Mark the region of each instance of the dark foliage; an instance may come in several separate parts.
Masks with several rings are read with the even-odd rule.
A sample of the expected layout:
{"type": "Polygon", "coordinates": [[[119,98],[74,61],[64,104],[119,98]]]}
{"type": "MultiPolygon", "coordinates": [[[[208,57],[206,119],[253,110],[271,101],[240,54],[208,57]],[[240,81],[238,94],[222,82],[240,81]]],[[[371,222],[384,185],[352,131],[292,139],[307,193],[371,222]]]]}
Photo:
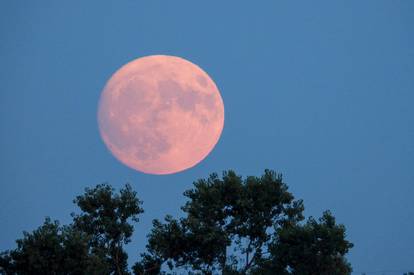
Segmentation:
{"type": "MultiPolygon", "coordinates": [[[[167,215],[164,221],[154,220],[146,248],[140,259],[132,268],[132,273],[149,275],[168,274],[167,270],[171,270],[172,274],[224,274],[229,275],[252,274],[339,275],[351,273],[351,268],[344,256],[353,245],[345,239],[345,226],[336,224],[334,216],[328,211],[318,220],[311,218],[304,222],[303,212],[304,208],[302,200],[295,200],[281,176],[270,170],[266,170],[261,177],[248,177],[244,179],[232,171],[225,172],[221,178],[214,173],[208,178],[195,181],[194,188],[183,193],[189,199],[182,209],[185,215],[179,220],[167,215]]],[[[18,248],[0,253],[0,274],[82,275],[87,274],[130,274],[127,263],[128,256],[123,247],[130,242],[133,231],[132,222],[138,222],[138,216],[142,213],[141,202],[128,184],[117,193],[110,185],[102,184],[90,189],[86,189],[84,194],[75,198],[74,203],[82,210],[77,214],[72,214],[73,222],[65,227],[47,218],[42,226],[30,233],[24,232],[23,238],[16,241],[18,248]]]]}
{"type": "Polygon", "coordinates": [[[147,252],[143,254],[143,260],[137,263],[134,270],[136,274],[151,274],[146,271],[159,270],[164,262],[171,269],[184,268],[193,272],[204,274],[349,274],[351,269],[344,256],[352,246],[345,238],[345,228],[341,225],[336,225],[333,216],[327,211],[319,222],[309,218],[308,223],[302,224],[304,207],[302,201],[294,199],[281,176],[267,169],[261,177],[249,177],[243,179],[232,171],[225,172],[220,179],[217,174],[213,174],[207,179],[201,179],[194,183],[194,189],[186,191],[185,196],[189,199],[183,208],[185,217],[177,220],[168,215],[163,223],[154,219],[152,230],[148,237],[147,252]]]}
{"type": "Polygon", "coordinates": [[[125,188],[120,190],[120,194],[113,194],[113,188],[108,185],[99,185],[92,189],[87,189],[84,195],[77,197],[74,201],[83,212],[77,216],[73,214],[74,220],[74,228],[90,236],[89,243],[93,254],[98,255],[102,258],[106,259],[110,274],[128,274],[127,260],[128,256],[124,250],[123,245],[129,243],[133,232],[133,227],[129,222],[130,218],[133,221],[138,222],[138,215],[144,211],[140,208],[141,203],[136,196],[136,192],[132,190],[129,184],[125,188]]]}
{"type": "Polygon", "coordinates": [[[129,185],[120,190],[120,194],[115,194],[113,189],[107,185],[99,185],[93,189],[86,189],[85,194],[76,198],[75,202],[83,212],[79,215],[74,215],[74,223],[68,226],[60,226],[57,221],[52,222],[48,217],[42,226],[30,233],[25,232],[23,238],[16,241],[18,247],[14,250],[3,252],[0,256],[0,274],[37,274],[41,275],[56,274],[69,274],[73,275],[90,274],[100,275],[105,274],[129,274],[127,267],[127,257],[122,245],[128,242],[134,228],[129,224],[129,220],[138,221],[137,215],[142,213],[141,202],[137,199],[136,194],[129,185]]]}
{"type": "Polygon", "coordinates": [[[71,274],[81,274],[81,271],[88,266],[89,257],[86,237],[79,232],[75,232],[72,227],[61,227],[57,221],[52,222],[48,217],[42,226],[30,233],[24,232],[24,238],[17,240],[17,249],[3,253],[2,258],[6,266],[3,266],[8,273],[29,274],[62,274],[67,270],[71,270],[71,274]]]}
{"type": "Polygon", "coordinates": [[[352,270],[344,256],[354,245],[345,240],[345,229],[343,225],[337,225],[333,216],[327,211],[323,215],[319,222],[311,218],[303,225],[297,225],[284,227],[280,228],[274,236],[274,239],[269,247],[269,257],[262,259],[255,270],[254,274],[280,274],[321,275],[344,274],[350,274],[352,270]]]}

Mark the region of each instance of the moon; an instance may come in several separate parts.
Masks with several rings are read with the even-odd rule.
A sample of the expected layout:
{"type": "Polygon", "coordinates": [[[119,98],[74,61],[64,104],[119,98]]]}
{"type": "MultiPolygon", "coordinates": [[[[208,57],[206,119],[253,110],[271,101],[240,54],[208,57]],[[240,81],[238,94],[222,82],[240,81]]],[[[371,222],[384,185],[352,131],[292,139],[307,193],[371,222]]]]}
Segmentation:
{"type": "Polygon", "coordinates": [[[115,72],[106,84],[101,94],[98,107],[98,122],[100,134],[105,144],[112,154],[121,162],[132,169],[149,174],[172,174],[191,168],[203,160],[212,150],[218,141],[222,132],[224,124],[224,106],[222,98],[216,85],[206,72],[196,65],[180,57],[161,55],[154,55],[136,59],[128,63],[115,72]]]}

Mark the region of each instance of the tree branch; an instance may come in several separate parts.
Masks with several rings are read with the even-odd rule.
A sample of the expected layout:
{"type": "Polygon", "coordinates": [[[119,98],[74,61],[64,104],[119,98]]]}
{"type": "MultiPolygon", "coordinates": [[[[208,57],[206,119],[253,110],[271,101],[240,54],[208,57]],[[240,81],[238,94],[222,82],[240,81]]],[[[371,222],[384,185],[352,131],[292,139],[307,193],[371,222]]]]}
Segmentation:
{"type": "Polygon", "coordinates": [[[251,240],[250,238],[249,243],[246,250],[246,261],[245,266],[243,270],[244,274],[246,272],[252,263],[252,262],[254,258],[253,256],[249,262],[250,248],[251,250],[252,238],[251,240]]]}

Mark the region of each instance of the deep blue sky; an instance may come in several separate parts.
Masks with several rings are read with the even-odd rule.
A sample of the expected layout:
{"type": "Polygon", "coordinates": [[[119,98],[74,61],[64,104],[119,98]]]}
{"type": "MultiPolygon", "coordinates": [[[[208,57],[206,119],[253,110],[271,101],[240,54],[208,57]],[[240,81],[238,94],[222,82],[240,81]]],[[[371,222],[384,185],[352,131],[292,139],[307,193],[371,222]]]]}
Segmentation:
{"type": "Polygon", "coordinates": [[[134,241],[128,248],[132,263],[142,249],[153,218],[160,218],[169,213],[177,216],[184,200],[183,191],[191,187],[194,180],[215,171],[234,169],[242,175],[260,175],[266,167],[283,173],[285,180],[296,197],[304,199],[307,215],[320,216],[323,210],[330,209],[340,222],[346,225],[349,238],[355,245],[348,257],[356,271],[401,270],[383,274],[399,274],[414,268],[414,16],[414,1],[354,1],[144,1],[1,1],[0,6],[0,163],[0,250],[15,247],[14,240],[22,235],[22,230],[31,230],[40,225],[46,215],[67,223],[74,208],[71,200],[87,187],[107,181],[117,188],[130,181],[144,203],[145,212],[136,228],[134,241]],[[129,60],[152,54],[167,54],[183,57],[199,65],[214,79],[222,94],[226,116],[222,138],[210,155],[199,165],[182,173],[165,176],[145,175],[123,166],[107,150],[99,136],[96,118],[97,104],[101,90],[112,73],[129,60]]]}

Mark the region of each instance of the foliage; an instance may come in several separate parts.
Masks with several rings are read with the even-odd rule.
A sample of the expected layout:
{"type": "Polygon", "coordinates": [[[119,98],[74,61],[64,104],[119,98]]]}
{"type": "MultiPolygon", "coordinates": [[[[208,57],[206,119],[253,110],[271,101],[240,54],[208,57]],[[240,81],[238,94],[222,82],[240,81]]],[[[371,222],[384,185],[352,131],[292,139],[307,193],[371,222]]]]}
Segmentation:
{"type": "Polygon", "coordinates": [[[142,213],[141,202],[137,199],[136,194],[128,184],[120,190],[120,194],[114,194],[114,190],[109,185],[99,185],[92,189],[86,189],[85,195],[76,197],[75,202],[81,209],[83,213],[79,215],[74,215],[74,223],[67,226],[60,226],[57,221],[52,222],[48,217],[42,226],[30,233],[25,232],[23,238],[16,241],[18,247],[14,250],[3,252],[0,256],[0,274],[40,274],[44,275],[53,274],[93,274],[129,274],[127,268],[127,257],[122,245],[129,242],[134,227],[128,223],[130,219],[138,222],[137,215],[142,213]]]}
{"type": "Polygon", "coordinates": [[[158,269],[165,262],[170,269],[184,268],[205,274],[221,273],[228,274],[309,274],[301,272],[310,266],[312,274],[349,274],[351,270],[343,255],[353,246],[345,240],[345,228],[341,225],[337,226],[332,215],[326,211],[319,224],[313,219],[302,225],[304,207],[301,200],[295,200],[280,176],[271,170],[266,170],[261,177],[248,177],[244,179],[232,171],[225,172],[220,179],[217,174],[213,174],[207,179],[200,179],[194,183],[194,188],[183,193],[189,199],[182,209],[185,214],[184,218],[177,220],[168,215],[163,223],[154,219],[153,228],[148,237],[147,252],[143,254],[143,260],[137,263],[134,270],[136,274],[148,274],[145,270],[158,269]],[[307,265],[294,263],[306,259],[307,265]],[[314,239],[318,240],[318,247],[314,249],[314,239]],[[291,241],[296,241],[294,246],[288,246],[291,241]],[[300,250],[309,247],[305,252],[300,250]]]}
{"type": "Polygon", "coordinates": [[[345,239],[345,229],[343,225],[337,225],[335,219],[329,211],[326,211],[318,221],[310,217],[304,225],[298,225],[284,227],[279,229],[269,249],[270,256],[262,260],[258,267],[254,273],[259,274],[286,274],[321,275],[344,274],[351,274],[352,269],[343,256],[354,246],[345,239]]]}
{"type": "Polygon", "coordinates": [[[83,212],[77,216],[73,214],[74,220],[74,227],[78,230],[85,233],[89,236],[91,236],[89,245],[92,249],[92,253],[106,259],[109,267],[109,273],[120,274],[127,274],[127,260],[128,256],[123,249],[123,244],[129,243],[133,232],[133,227],[129,222],[130,218],[133,221],[138,222],[138,215],[142,213],[141,202],[137,199],[135,190],[134,192],[129,184],[123,189],[121,189],[119,195],[113,193],[113,188],[108,185],[99,185],[92,189],[87,188],[85,194],[77,197],[74,201],[83,212]]]}
{"type": "Polygon", "coordinates": [[[57,221],[52,221],[47,217],[44,224],[31,233],[24,232],[24,238],[17,240],[17,249],[3,253],[0,258],[4,261],[0,264],[4,269],[6,274],[83,274],[87,269],[89,274],[99,274],[99,271],[104,271],[104,263],[100,263],[88,250],[88,236],[82,232],[77,231],[71,226],[60,226],[57,221]],[[93,270],[88,269],[92,264],[97,267],[93,270]]]}
{"type": "MultiPolygon", "coordinates": [[[[330,212],[325,212],[319,220],[310,217],[305,223],[303,215],[304,206],[302,200],[296,200],[279,174],[266,169],[262,176],[243,178],[232,171],[224,172],[222,177],[212,173],[208,178],[196,181],[193,188],[184,193],[188,200],[182,208],[184,215],[179,220],[167,215],[163,221],[154,220],[146,248],[140,259],[132,268],[132,273],[145,275],[166,274],[168,269],[174,274],[223,274],[227,275],[254,274],[290,274],[295,275],[312,274],[350,274],[351,268],[344,256],[353,245],[345,239],[345,226],[336,224],[335,219],[330,212]]],[[[0,274],[63,274],[67,275],[100,274],[130,274],[127,264],[127,255],[123,247],[130,242],[133,231],[133,222],[138,222],[138,217],[143,211],[136,193],[128,184],[118,192],[106,184],[100,184],[93,188],[86,188],[84,194],[76,197],[74,203],[82,210],[77,214],[72,214],[73,220],[71,224],[63,226],[49,218],[38,228],[30,233],[24,232],[23,238],[16,241],[18,248],[0,253],[0,274]]]]}

